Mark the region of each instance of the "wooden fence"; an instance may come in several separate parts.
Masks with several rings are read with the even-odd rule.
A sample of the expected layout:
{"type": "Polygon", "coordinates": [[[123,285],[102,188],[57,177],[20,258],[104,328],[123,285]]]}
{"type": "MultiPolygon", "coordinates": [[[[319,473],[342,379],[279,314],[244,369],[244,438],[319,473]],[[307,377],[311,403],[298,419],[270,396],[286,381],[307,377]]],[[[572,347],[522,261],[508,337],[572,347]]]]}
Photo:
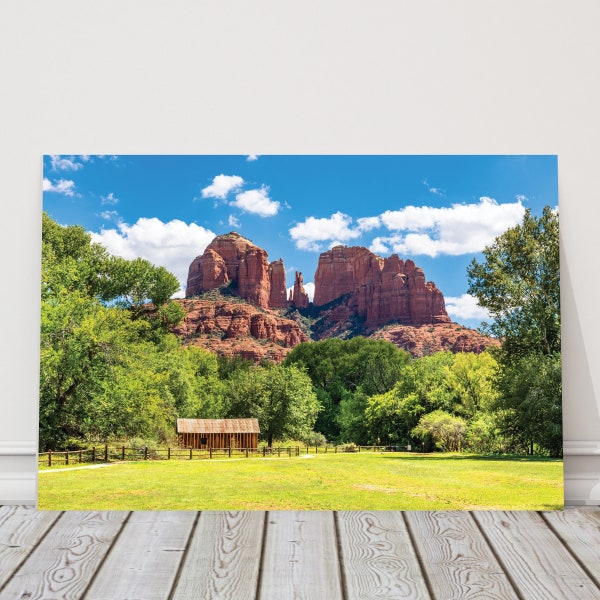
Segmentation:
{"type": "Polygon", "coordinates": [[[74,464],[119,461],[156,460],[186,460],[219,458],[286,457],[295,457],[301,454],[318,453],[396,451],[398,447],[370,446],[316,446],[264,447],[257,449],[244,448],[196,449],[178,447],[156,448],[133,448],[103,444],[103,446],[74,450],[39,452],[38,457],[38,466],[69,465],[74,464]]]}

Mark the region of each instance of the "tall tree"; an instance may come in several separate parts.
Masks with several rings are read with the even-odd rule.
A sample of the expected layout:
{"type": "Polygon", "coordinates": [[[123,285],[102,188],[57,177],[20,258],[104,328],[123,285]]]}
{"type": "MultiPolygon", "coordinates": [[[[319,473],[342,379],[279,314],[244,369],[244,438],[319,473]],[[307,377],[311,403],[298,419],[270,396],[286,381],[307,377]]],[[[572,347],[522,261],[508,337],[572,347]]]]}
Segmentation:
{"type": "Polygon", "coordinates": [[[540,217],[533,216],[527,209],[522,223],[508,230],[483,250],[484,262],[473,260],[467,271],[469,283],[468,292],[476,297],[480,305],[488,310],[494,321],[486,327],[490,332],[503,340],[503,348],[507,357],[516,358],[530,352],[549,354],[560,351],[561,343],[560,324],[559,226],[557,213],[546,205],[540,217]]]}
{"type": "Polygon", "coordinates": [[[557,456],[561,453],[561,424],[562,420],[560,367],[561,335],[560,309],[559,236],[558,213],[547,206],[539,218],[527,211],[521,224],[509,229],[484,250],[485,262],[473,260],[468,270],[469,292],[477,297],[480,305],[487,308],[494,321],[486,328],[503,341],[502,349],[496,353],[500,368],[495,382],[500,395],[495,407],[501,418],[504,434],[514,440],[516,450],[525,444],[530,453],[538,451],[557,456]]]}

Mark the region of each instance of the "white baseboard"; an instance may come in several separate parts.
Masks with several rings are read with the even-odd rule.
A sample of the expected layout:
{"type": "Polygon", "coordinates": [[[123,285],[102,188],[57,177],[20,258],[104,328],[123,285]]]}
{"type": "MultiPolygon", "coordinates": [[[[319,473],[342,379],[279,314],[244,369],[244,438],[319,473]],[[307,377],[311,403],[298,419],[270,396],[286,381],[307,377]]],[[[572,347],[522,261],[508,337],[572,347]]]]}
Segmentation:
{"type": "Polygon", "coordinates": [[[21,473],[0,473],[0,505],[19,505],[34,506],[37,501],[37,483],[36,474],[20,472],[21,473]]]}
{"type": "Polygon", "coordinates": [[[563,446],[564,462],[564,474],[565,506],[600,506],[600,441],[592,440],[583,441],[565,441],[563,446]]]}
{"type": "Polygon", "coordinates": [[[0,441],[0,505],[24,505],[31,506],[37,504],[37,443],[32,441],[13,441],[0,441]]]}

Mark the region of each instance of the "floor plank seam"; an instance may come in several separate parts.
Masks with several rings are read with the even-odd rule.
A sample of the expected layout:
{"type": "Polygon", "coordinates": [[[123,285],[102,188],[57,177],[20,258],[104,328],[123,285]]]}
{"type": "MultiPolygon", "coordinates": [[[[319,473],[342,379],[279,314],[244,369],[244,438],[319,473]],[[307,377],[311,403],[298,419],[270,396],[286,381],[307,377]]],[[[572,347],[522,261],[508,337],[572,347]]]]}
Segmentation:
{"type": "Polygon", "coordinates": [[[80,600],[85,600],[88,593],[106,561],[117,541],[120,537],[125,529],[127,524],[133,513],[130,511],[126,517],[123,521],[119,530],[112,540],[109,547],[104,556],[96,568],[93,574],[83,592],[80,597],[80,600]]]}
{"type": "Polygon", "coordinates": [[[267,543],[267,531],[268,527],[269,511],[265,511],[263,525],[261,546],[257,579],[255,600],[260,600],[263,576],[264,572],[265,556],[266,552],[265,551],[267,543]]]}
{"type": "Polygon", "coordinates": [[[521,600],[530,600],[522,595],[516,582],[511,575],[504,562],[496,550],[490,539],[486,533],[484,528],[479,521],[473,512],[468,512],[474,521],[476,526],[479,530],[489,549],[501,568],[509,583],[516,595],[521,600]]]}
{"type": "Polygon", "coordinates": [[[30,557],[37,547],[37,546],[43,542],[43,541],[54,528],[60,520],[65,511],[60,511],[56,518],[40,538],[37,542],[35,546],[31,548],[30,552],[26,555],[13,572],[4,584],[0,586],[0,594],[4,590],[17,574],[30,557]]]}
{"type": "Polygon", "coordinates": [[[334,532],[336,540],[337,561],[338,569],[338,575],[340,583],[340,587],[342,596],[342,600],[348,600],[349,596],[348,595],[347,583],[345,575],[342,544],[340,536],[340,530],[338,520],[339,518],[338,511],[333,511],[334,528],[334,532]]]}
{"type": "Polygon", "coordinates": [[[541,510],[539,513],[538,513],[549,529],[557,538],[562,545],[591,580],[600,591],[600,583],[593,573],[588,568],[582,560],[578,556],[562,536],[556,529],[551,522],[541,510]]]}
{"type": "Polygon", "coordinates": [[[401,515],[417,560],[420,571],[428,593],[431,600],[436,600],[436,597],[422,557],[418,547],[414,533],[404,511],[401,511],[401,515]]]}
{"type": "Polygon", "coordinates": [[[167,600],[172,600],[176,592],[184,566],[187,560],[188,553],[200,519],[202,515],[202,511],[198,511],[195,517],[182,554],[170,591],[167,597],[167,600]]]}

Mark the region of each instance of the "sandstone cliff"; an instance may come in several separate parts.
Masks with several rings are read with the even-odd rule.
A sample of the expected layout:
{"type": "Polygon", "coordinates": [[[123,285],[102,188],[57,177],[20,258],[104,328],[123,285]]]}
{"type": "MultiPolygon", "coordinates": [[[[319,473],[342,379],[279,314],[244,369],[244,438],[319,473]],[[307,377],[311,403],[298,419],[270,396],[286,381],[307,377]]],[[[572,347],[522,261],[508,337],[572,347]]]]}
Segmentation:
{"type": "Polygon", "coordinates": [[[196,257],[189,267],[186,292],[188,298],[209,290],[228,284],[233,285],[239,296],[262,308],[287,308],[285,277],[285,270],[281,259],[269,264],[266,252],[239,234],[232,232],[217,237],[212,241],[201,256],[196,257]]]}
{"type": "Polygon", "coordinates": [[[391,342],[400,348],[406,350],[414,357],[418,357],[441,351],[480,353],[490,347],[500,346],[500,342],[496,339],[483,335],[478,332],[455,323],[443,323],[441,324],[425,325],[417,327],[400,325],[389,325],[373,333],[370,337],[374,339],[384,339],[391,342]]]}
{"type": "Polygon", "coordinates": [[[292,347],[308,339],[296,322],[289,319],[282,318],[268,310],[263,310],[246,303],[196,299],[176,300],[186,312],[183,322],[172,330],[185,344],[202,346],[219,354],[231,356],[237,355],[257,362],[265,358],[277,362],[282,360],[292,347]]]}
{"type": "Polygon", "coordinates": [[[426,282],[424,272],[409,259],[405,262],[396,255],[384,259],[361,247],[336,246],[320,256],[315,277],[315,307],[324,305],[348,294],[347,306],[356,311],[359,318],[363,319],[366,327],[372,329],[392,321],[413,326],[450,322],[445,306],[443,295],[433,282],[426,282]]]}
{"type": "Polygon", "coordinates": [[[189,268],[186,297],[204,294],[204,298],[180,301],[186,312],[184,322],[173,331],[187,343],[200,345],[221,354],[242,356],[257,361],[264,359],[281,361],[292,347],[310,338],[318,340],[333,337],[349,338],[358,335],[369,335],[387,340],[417,356],[441,350],[480,352],[490,345],[499,345],[498,341],[451,322],[446,310],[443,295],[433,282],[427,282],[423,271],[410,258],[405,261],[394,255],[383,259],[363,247],[337,246],[321,254],[315,275],[315,296],[312,306],[304,288],[302,273],[296,272],[294,285],[287,299],[285,266],[282,259],[269,263],[266,252],[239,234],[234,232],[214,238],[201,256],[194,259],[189,268]],[[209,292],[227,285],[227,293],[247,300],[250,305],[224,297],[225,290],[209,292]],[[281,311],[289,308],[290,319],[281,318],[281,311]]]}

